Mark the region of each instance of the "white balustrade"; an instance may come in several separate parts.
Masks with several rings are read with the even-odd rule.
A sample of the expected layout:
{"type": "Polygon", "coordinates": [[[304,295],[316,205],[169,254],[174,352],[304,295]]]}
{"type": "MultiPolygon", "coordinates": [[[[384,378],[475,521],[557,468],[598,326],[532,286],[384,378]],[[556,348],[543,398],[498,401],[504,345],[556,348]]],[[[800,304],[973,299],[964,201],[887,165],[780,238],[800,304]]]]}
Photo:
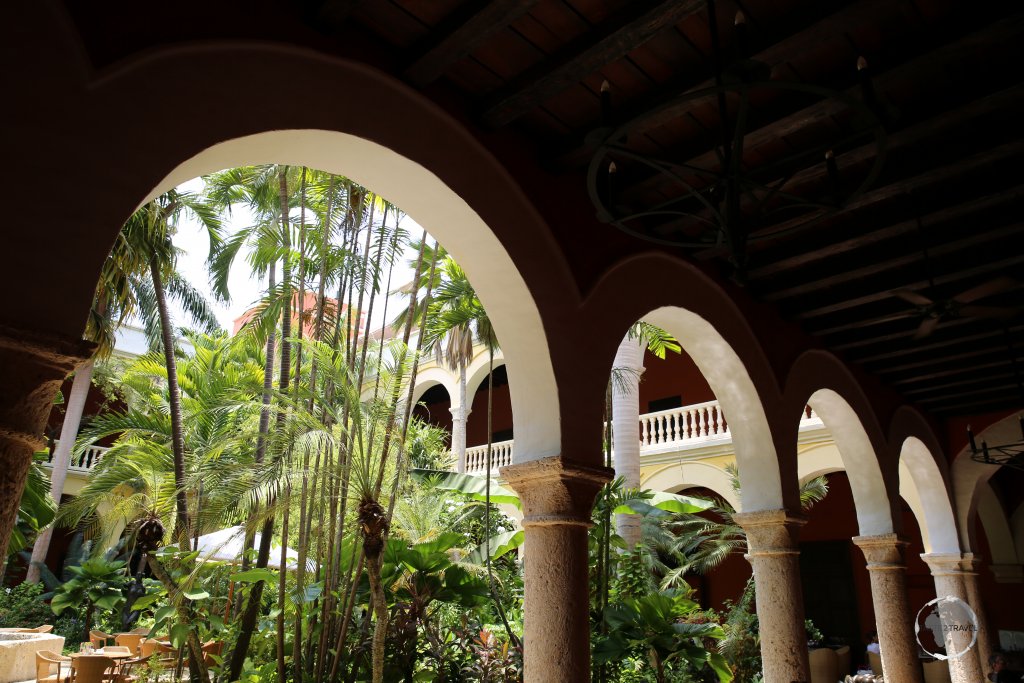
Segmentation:
{"type": "MultiPolygon", "coordinates": [[[[512,464],[513,440],[496,442],[491,445],[492,472],[497,472],[499,468],[512,464]]],[[[466,473],[483,473],[486,469],[486,463],[487,445],[466,448],[466,473]]]]}
{"type": "MultiPolygon", "coordinates": [[[[91,446],[84,451],[78,454],[72,453],[69,461],[68,470],[76,472],[89,472],[97,466],[109,448],[97,446],[91,446]]],[[[47,466],[52,467],[52,460],[46,463],[47,466]]],[[[59,441],[59,440],[55,442],[55,448],[59,441]]]]}

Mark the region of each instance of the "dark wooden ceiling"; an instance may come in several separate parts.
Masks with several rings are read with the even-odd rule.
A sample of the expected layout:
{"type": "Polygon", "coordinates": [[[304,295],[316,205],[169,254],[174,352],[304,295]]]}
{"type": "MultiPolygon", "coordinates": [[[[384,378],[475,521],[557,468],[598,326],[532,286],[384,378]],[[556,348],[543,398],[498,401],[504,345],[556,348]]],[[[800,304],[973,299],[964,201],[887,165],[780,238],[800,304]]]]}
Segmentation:
{"type": "MultiPolygon", "coordinates": [[[[492,129],[511,127],[535,139],[552,171],[580,175],[580,191],[596,145],[610,131],[628,123],[624,144],[633,152],[685,165],[681,178],[713,198],[712,184],[685,168],[721,168],[721,105],[715,98],[689,98],[685,95],[714,85],[716,69],[728,76],[743,59],[765,64],[762,80],[810,85],[843,95],[839,98],[762,89],[751,95],[740,168],[820,207],[788,214],[758,215],[742,223],[747,240],[741,255],[711,243],[678,249],[696,259],[722,263],[756,298],[776,304],[782,314],[936,415],[951,416],[1022,407],[1022,393],[1015,364],[1024,369],[1024,316],[1020,316],[1021,283],[1008,279],[963,310],[947,309],[926,337],[917,334],[929,311],[908,302],[909,290],[940,304],[1000,277],[1013,277],[1024,260],[1024,144],[1018,123],[1024,113],[1024,11],[1017,2],[995,0],[984,3],[949,0],[717,0],[713,3],[719,50],[713,50],[708,0],[325,0],[309,0],[306,22],[323,32],[364,31],[393,50],[399,76],[420,89],[441,81],[470,101],[480,124],[492,129]],[[858,121],[841,97],[865,103],[882,135],[856,135],[858,121]],[[833,150],[837,173],[830,175],[820,151],[833,150]],[[819,210],[828,196],[837,207],[819,210]]],[[[678,200],[681,179],[626,160],[618,164],[614,205],[629,214],[678,200]]],[[[683,216],[643,222],[644,230],[667,239],[707,240],[699,220],[683,216]]],[[[738,116],[734,100],[724,102],[731,127],[738,116]]]]}

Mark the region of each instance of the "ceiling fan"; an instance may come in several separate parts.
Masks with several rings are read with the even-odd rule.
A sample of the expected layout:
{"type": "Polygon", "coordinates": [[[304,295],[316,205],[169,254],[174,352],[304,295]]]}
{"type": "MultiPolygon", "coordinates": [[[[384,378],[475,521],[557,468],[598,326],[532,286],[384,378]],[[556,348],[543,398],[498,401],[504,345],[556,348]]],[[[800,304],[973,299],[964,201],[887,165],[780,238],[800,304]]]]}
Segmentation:
{"type": "Polygon", "coordinates": [[[989,281],[966,290],[950,298],[934,300],[916,291],[909,289],[892,290],[892,294],[914,306],[916,314],[923,319],[912,338],[916,339],[925,338],[933,332],[941,321],[958,318],[997,319],[1009,319],[1020,313],[1022,309],[1018,307],[976,305],[975,302],[1013,288],[1019,284],[1014,278],[1004,276],[989,281]]]}

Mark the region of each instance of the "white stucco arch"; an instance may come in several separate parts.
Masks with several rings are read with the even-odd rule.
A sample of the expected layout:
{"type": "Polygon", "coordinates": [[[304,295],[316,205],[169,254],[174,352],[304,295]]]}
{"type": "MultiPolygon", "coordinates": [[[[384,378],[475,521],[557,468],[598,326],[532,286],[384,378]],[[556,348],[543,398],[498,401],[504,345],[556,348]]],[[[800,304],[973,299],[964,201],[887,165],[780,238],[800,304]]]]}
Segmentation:
{"type": "MultiPolygon", "coordinates": [[[[467,399],[471,404],[477,391],[486,380],[489,373],[489,357],[486,349],[478,347],[477,354],[467,369],[467,399]]],[[[501,366],[506,365],[503,353],[500,348],[495,351],[494,360],[494,369],[496,370],[501,366]]]]}
{"type": "Polygon", "coordinates": [[[222,169],[251,164],[280,163],[307,166],[347,176],[398,205],[440,241],[465,270],[490,317],[509,363],[509,382],[514,420],[532,427],[517,435],[516,460],[520,461],[558,455],[561,451],[558,394],[544,326],[533,296],[504,247],[477,213],[430,170],[382,145],[360,137],[336,131],[304,129],[270,131],[233,139],[211,146],[173,169],[140,204],[190,179],[222,169]]]}
{"type": "Polygon", "coordinates": [[[813,478],[844,470],[844,463],[837,447],[834,443],[822,443],[800,451],[797,462],[797,472],[799,483],[802,485],[813,478]]]}
{"type": "Polygon", "coordinates": [[[413,404],[418,403],[427,390],[438,385],[443,386],[448,393],[450,400],[455,400],[458,395],[458,379],[451,374],[445,367],[435,366],[418,371],[416,379],[416,383],[413,392],[413,404]]]}
{"type": "MultiPolygon", "coordinates": [[[[991,486],[986,482],[980,489],[978,496],[977,513],[986,537],[991,556],[989,560],[991,564],[1010,565],[1022,563],[1020,552],[1008,519],[1003,507],[991,486]]],[[[971,548],[975,553],[977,546],[973,534],[970,537],[971,548]]]]}
{"type": "MultiPolygon", "coordinates": [[[[975,551],[974,527],[973,523],[976,514],[981,514],[982,499],[992,492],[989,481],[999,468],[995,466],[977,462],[971,459],[969,450],[966,446],[957,455],[951,468],[951,477],[957,514],[957,523],[966,551],[975,551]]],[[[976,434],[975,439],[979,446],[984,442],[995,444],[1013,443],[1021,439],[1021,428],[1016,413],[993,424],[976,434]]],[[[994,523],[993,511],[990,500],[988,519],[994,523]]],[[[989,541],[994,553],[993,538],[989,534],[989,541]]],[[[986,525],[986,535],[990,530],[986,525]]],[[[983,524],[986,518],[982,517],[983,524]]]]}
{"type": "Polygon", "coordinates": [[[741,511],[741,502],[732,486],[731,478],[725,470],[710,464],[694,461],[679,461],[679,462],[663,466],[641,479],[641,488],[650,490],[677,493],[693,487],[702,487],[714,492],[727,502],[737,511],[741,511]]]}
{"type": "Polygon", "coordinates": [[[831,433],[839,456],[850,483],[858,522],[859,533],[863,536],[879,535],[892,533],[894,528],[889,499],[873,444],[860,418],[848,402],[838,393],[830,389],[819,389],[809,397],[808,403],[831,433]]]}
{"type": "Polygon", "coordinates": [[[944,479],[934,456],[921,439],[911,436],[903,441],[900,451],[900,486],[901,494],[914,512],[920,527],[926,553],[948,554],[960,554],[961,548],[952,503],[944,479]]]}
{"type": "Polygon", "coordinates": [[[784,507],[777,451],[761,399],[746,367],[733,348],[709,322],[695,313],[678,307],[664,306],[644,315],[642,319],[666,330],[677,339],[708,382],[728,421],[732,435],[741,484],[741,496],[744,511],[775,510],[784,507]]]}

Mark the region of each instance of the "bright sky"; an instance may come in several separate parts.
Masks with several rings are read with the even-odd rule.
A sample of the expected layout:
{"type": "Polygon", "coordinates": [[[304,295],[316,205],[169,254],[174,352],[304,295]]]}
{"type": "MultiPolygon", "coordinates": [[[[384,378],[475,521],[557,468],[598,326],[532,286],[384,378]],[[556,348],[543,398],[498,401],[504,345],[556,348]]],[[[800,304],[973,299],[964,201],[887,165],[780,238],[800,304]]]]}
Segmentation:
{"type": "MultiPolygon", "coordinates": [[[[251,278],[249,266],[241,255],[236,261],[229,275],[229,288],[233,300],[226,304],[215,302],[210,289],[205,263],[208,254],[209,243],[204,231],[197,221],[187,218],[182,219],[173,240],[175,245],[184,252],[178,256],[178,271],[211,300],[221,325],[230,332],[235,319],[260,300],[265,283],[251,278]]],[[[252,224],[253,218],[245,206],[234,207],[231,214],[225,217],[225,235],[232,234],[252,224]]],[[[392,277],[392,290],[412,280],[413,269],[407,265],[409,258],[414,257],[414,253],[406,255],[396,267],[392,277]]],[[[383,323],[383,302],[378,299],[371,322],[372,329],[378,329],[383,323]]],[[[178,186],[180,191],[201,192],[204,184],[199,177],[178,186]]],[[[401,225],[418,239],[423,229],[406,215],[401,225]]],[[[388,307],[387,315],[390,320],[402,302],[399,296],[388,307]]],[[[186,325],[186,320],[180,309],[175,306],[174,313],[176,325],[186,325]]]]}

